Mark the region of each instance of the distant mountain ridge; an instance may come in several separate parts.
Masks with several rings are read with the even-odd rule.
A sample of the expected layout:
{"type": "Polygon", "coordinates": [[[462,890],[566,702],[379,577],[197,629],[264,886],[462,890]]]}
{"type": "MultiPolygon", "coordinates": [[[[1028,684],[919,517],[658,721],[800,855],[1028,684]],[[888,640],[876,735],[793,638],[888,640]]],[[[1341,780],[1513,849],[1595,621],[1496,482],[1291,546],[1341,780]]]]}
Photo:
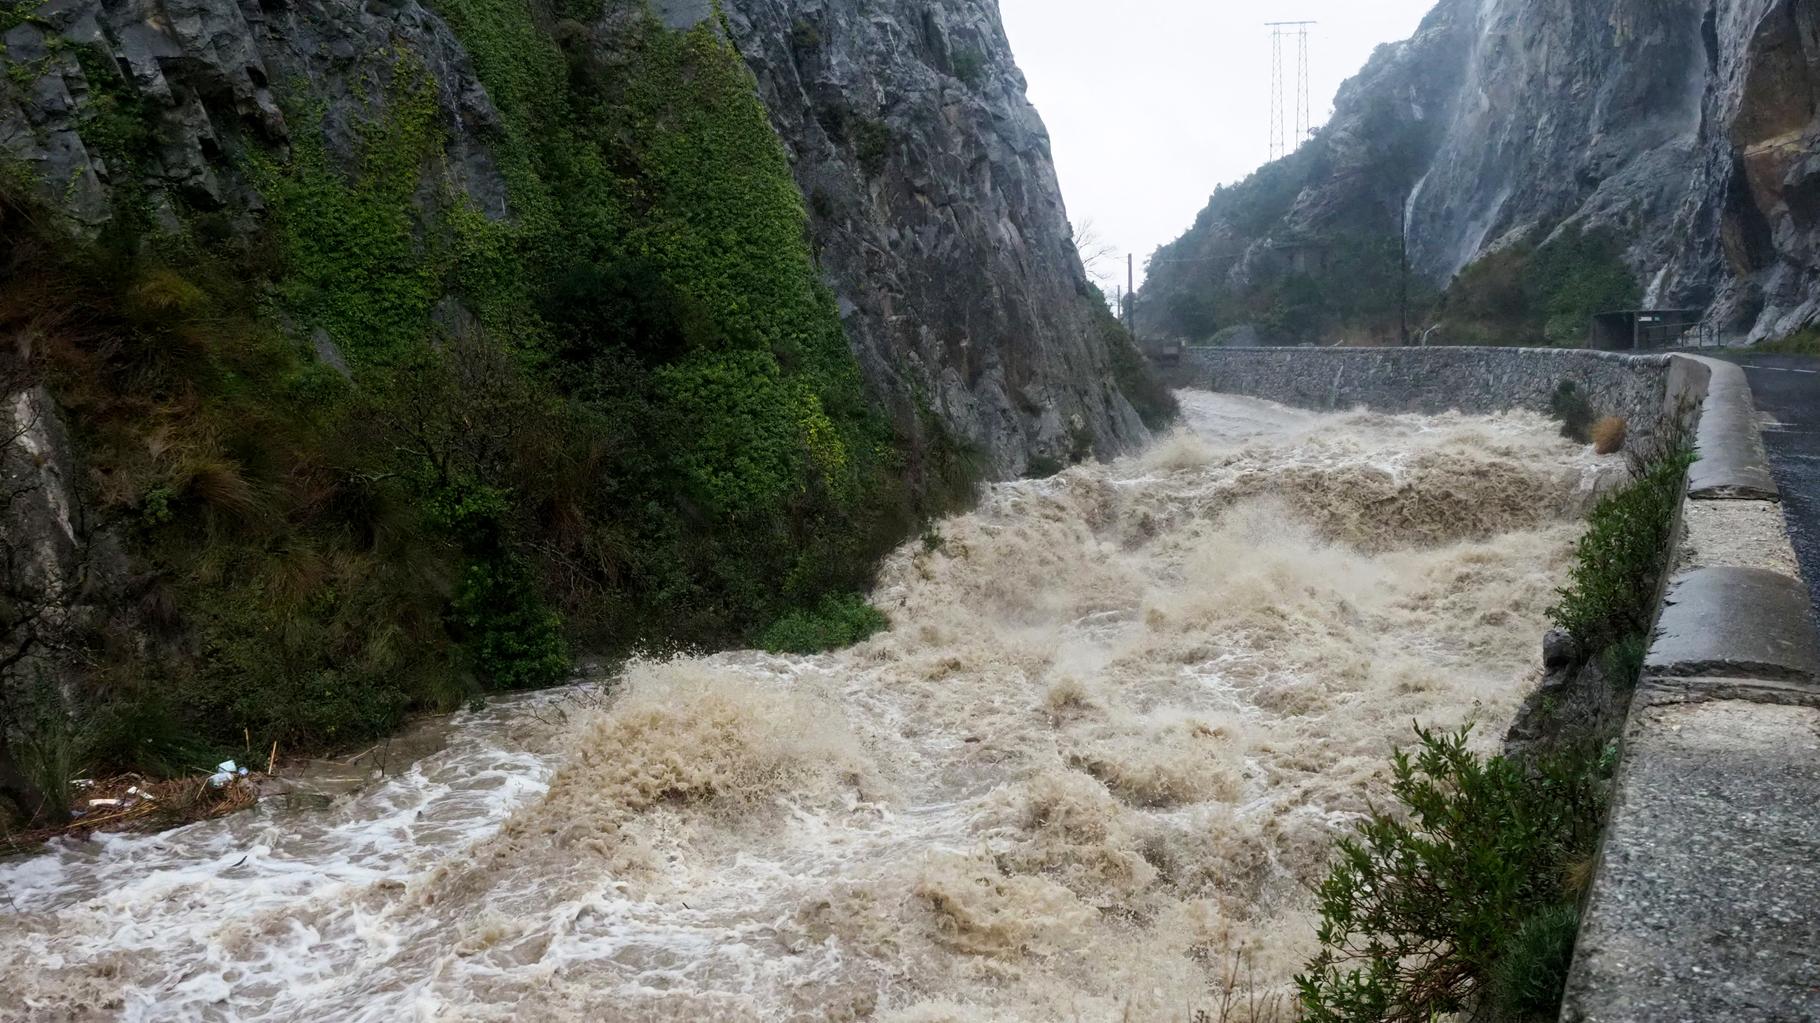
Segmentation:
{"type": "MultiPolygon", "coordinates": [[[[1503,252],[1554,252],[1557,269],[1611,276],[1615,259],[1632,282],[1558,307],[1568,313],[1625,296],[1648,307],[1704,308],[1708,323],[1724,336],[1753,340],[1780,337],[1820,318],[1820,233],[1820,12],[1810,0],[1619,0],[1598,6],[1566,0],[1441,0],[1410,40],[1385,46],[1338,92],[1333,120],[1302,150],[1217,194],[1184,236],[1159,249],[1140,301],[1160,330],[1202,337],[1274,311],[1264,328],[1321,335],[1394,333],[1399,210],[1408,210],[1408,253],[1420,305],[1444,319],[1509,297],[1477,280],[1465,302],[1432,301],[1465,270],[1503,252]],[[1317,299],[1338,310],[1326,319],[1297,309],[1317,299]]],[[[1507,289],[1539,303],[1553,294],[1546,283],[1507,289]]],[[[1549,277],[1528,267],[1509,270],[1512,279],[1549,277]]]]}

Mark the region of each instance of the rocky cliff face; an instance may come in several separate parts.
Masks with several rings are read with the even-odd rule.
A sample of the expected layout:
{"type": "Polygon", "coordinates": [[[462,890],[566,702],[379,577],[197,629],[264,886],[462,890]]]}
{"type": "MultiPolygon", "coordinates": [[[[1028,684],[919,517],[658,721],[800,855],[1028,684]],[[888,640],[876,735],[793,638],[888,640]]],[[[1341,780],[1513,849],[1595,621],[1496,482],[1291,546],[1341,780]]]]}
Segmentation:
{"type": "Polygon", "coordinates": [[[1021,469],[1029,451],[1060,457],[1087,440],[1102,454],[1131,446],[1148,434],[1114,379],[1110,348],[1076,252],[1050,155],[1047,131],[1028,100],[993,0],[853,4],[834,0],[735,0],[727,6],[732,34],[755,75],[810,205],[817,244],[865,373],[887,393],[925,401],[964,436],[985,447],[997,472],[1021,469]]]}
{"type": "Polygon", "coordinates": [[[46,674],[0,655],[0,792],[30,816],[56,807],[21,795],[8,742],[100,716],[122,728],[84,762],[135,770],[152,732],[308,749],[385,733],[413,708],[450,709],[476,694],[562,682],[578,645],[604,652],[748,644],[799,651],[857,641],[881,619],[862,599],[881,556],[968,497],[975,483],[1133,446],[1170,404],[1085,278],[1072,246],[1048,151],[990,1],[757,0],[0,0],[0,482],[31,484],[0,508],[0,649],[48,645],[31,631],[53,619],[12,609],[56,604],[57,647],[84,654],[46,674]],[[70,443],[52,444],[19,424],[65,423],[70,443]]]}
{"type": "Polygon", "coordinates": [[[1708,320],[1728,337],[1776,337],[1820,317],[1813,293],[1820,264],[1812,229],[1817,131],[1815,86],[1820,57],[1815,5],[1807,0],[1623,0],[1594,6],[1567,0],[1442,0],[1411,40],[1381,49],[1367,68],[1340,90],[1332,123],[1308,146],[1266,174],[1279,194],[1260,205],[1257,186],[1216,197],[1193,230],[1162,250],[1146,296],[1160,310],[1226,280],[1249,286],[1285,272],[1283,252],[1381,220],[1395,233],[1399,208],[1408,210],[1412,265],[1428,285],[1439,289],[1476,260],[1517,244],[1542,245],[1566,229],[1613,237],[1649,305],[1709,308],[1708,320]]]}
{"type": "MultiPolygon", "coordinates": [[[[819,257],[871,390],[911,429],[929,416],[982,451],[989,474],[1014,475],[1035,455],[1062,456],[1084,444],[1108,455],[1148,436],[1111,372],[1116,340],[1105,335],[1073,247],[1042,124],[1027,101],[993,2],[951,0],[933,4],[739,0],[726,6],[727,24],[753,72],[809,203],[819,257]]],[[[452,186],[493,219],[512,216],[493,144],[501,132],[499,112],[455,34],[434,9],[410,0],[379,5],[333,0],[10,0],[1,16],[0,156],[35,180],[79,223],[98,228],[130,201],[169,221],[175,208],[219,212],[247,229],[261,214],[262,197],[247,171],[247,152],[295,144],[299,132],[321,132],[332,158],[356,160],[363,126],[388,118],[388,71],[400,58],[419,62],[434,90],[444,156],[424,195],[452,186]],[[312,112],[310,124],[294,124],[299,101],[312,112]]],[[[673,28],[713,16],[709,3],[673,0],[657,10],[673,28]]]]}

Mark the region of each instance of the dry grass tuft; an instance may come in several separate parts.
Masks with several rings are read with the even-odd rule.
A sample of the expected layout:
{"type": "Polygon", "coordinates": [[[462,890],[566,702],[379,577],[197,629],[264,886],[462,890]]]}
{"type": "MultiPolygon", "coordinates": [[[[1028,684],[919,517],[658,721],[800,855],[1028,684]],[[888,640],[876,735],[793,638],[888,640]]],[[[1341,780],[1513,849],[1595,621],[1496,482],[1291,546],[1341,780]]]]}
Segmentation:
{"type": "Polygon", "coordinates": [[[1624,448],[1628,433],[1627,422],[1624,418],[1616,416],[1607,416],[1597,421],[1591,431],[1591,437],[1596,453],[1603,455],[1615,453],[1624,448]]]}

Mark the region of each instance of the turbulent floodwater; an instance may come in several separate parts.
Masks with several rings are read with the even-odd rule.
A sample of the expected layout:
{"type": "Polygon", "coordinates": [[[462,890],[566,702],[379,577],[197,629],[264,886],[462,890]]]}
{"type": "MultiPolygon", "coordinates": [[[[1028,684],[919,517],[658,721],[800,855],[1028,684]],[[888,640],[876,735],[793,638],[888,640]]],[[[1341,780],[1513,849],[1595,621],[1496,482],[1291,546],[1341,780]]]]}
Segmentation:
{"type": "Polygon", "coordinates": [[[894,628],[854,650],[804,659],[740,653],[631,666],[609,693],[553,692],[456,718],[446,750],[326,811],[265,809],[156,836],[105,836],[0,866],[0,1018],[363,1020],[1188,1020],[1235,969],[1264,989],[1287,982],[1313,944],[1308,884],[1319,876],[1333,839],[1382,787],[1386,754],[1416,719],[1448,726],[1476,719],[1489,743],[1533,683],[1543,618],[1602,463],[1536,417],[1314,415],[1254,401],[1187,392],[1184,428],[1141,456],[994,488],[977,511],[896,552],[875,595],[894,628]]]}

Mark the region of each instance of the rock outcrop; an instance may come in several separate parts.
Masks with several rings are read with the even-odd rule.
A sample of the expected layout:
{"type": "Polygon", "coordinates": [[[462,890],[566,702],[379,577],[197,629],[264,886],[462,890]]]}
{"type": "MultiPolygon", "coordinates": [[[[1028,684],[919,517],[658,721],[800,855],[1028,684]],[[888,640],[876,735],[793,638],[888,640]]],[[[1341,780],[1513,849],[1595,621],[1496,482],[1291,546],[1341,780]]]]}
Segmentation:
{"type": "MultiPolygon", "coordinates": [[[[867,381],[902,425],[933,418],[982,453],[985,472],[1015,475],[1035,456],[1059,457],[1087,446],[1109,455],[1149,435],[1113,377],[1114,348],[1075,252],[1041,121],[1027,100],[994,4],[988,0],[869,4],[800,0],[740,0],[725,6],[725,23],[754,73],[808,202],[818,253],[867,381]]],[[[220,0],[24,0],[0,16],[0,169],[32,179],[79,224],[99,229],[128,201],[171,223],[174,203],[253,224],[262,206],[243,156],[259,147],[286,147],[300,130],[321,131],[331,157],[353,159],[362,127],[386,116],[385,72],[398,59],[419,61],[436,94],[446,157],[431,188],[453,186],[493,219],[509,216],[506,184],[488,142],[499,136],[499,115],[456,36],[433,8],[411,0],[378,6],[342,0],[295,0],[259,4],[220,0]],[[284,113],[300,101],[320,117],[302,128],[284,113]]],[[[656,10],[671,27],[687,27],[713,14],[710,3],[671,0],[656,10]]]]}
{"type": "Polygon", "coordinates": [[[1081,269],[1053,166],[1046,129],[1025,94],[994,0],[892,1],[862,5],[831,0],[735,0],[727,5],[729,26],[791,153],[796,177],[809,202],[816,241],[864,372],[885,393],[926,403],[959,433],[984,448],[998,473],[1020,470],[1031,451],[1063,458],[1086,437],[1101,454],[1129,447],[1148,435],[1114,380],[1110,349],[1094,310],[1098,302],[1081,269]]]}
{"type": "Polygon", "coordinates": [[[1473,261],[1519,242],[1540,243],[1568,228],[1617,238],[1647,306],[1708,309],[1708,323],[1726,338],[1775,338],[1820,318],[1820,237],[1814,233],[1820,182],[1820,10],[1808,0],[1621,0],[1596,6],[1565,0],[1442,0],[1410,40],[1381,48],[1363,72],[1340,89],[1332,121],[1311,144],[1266,173],[1281,181],[1274,209],[1247,191],[1241,211],[1232,192],[1216,197],[1190,232],[1161,251],[1145,295],[1153,308],[1166,309],[1224,279],[1249,284],[1285,273],[1299,245],[1368,223],[1394,236],[1399,210],[1407,209],[1411,264],[1427,285],[1440,289],[1473,261]]]}

